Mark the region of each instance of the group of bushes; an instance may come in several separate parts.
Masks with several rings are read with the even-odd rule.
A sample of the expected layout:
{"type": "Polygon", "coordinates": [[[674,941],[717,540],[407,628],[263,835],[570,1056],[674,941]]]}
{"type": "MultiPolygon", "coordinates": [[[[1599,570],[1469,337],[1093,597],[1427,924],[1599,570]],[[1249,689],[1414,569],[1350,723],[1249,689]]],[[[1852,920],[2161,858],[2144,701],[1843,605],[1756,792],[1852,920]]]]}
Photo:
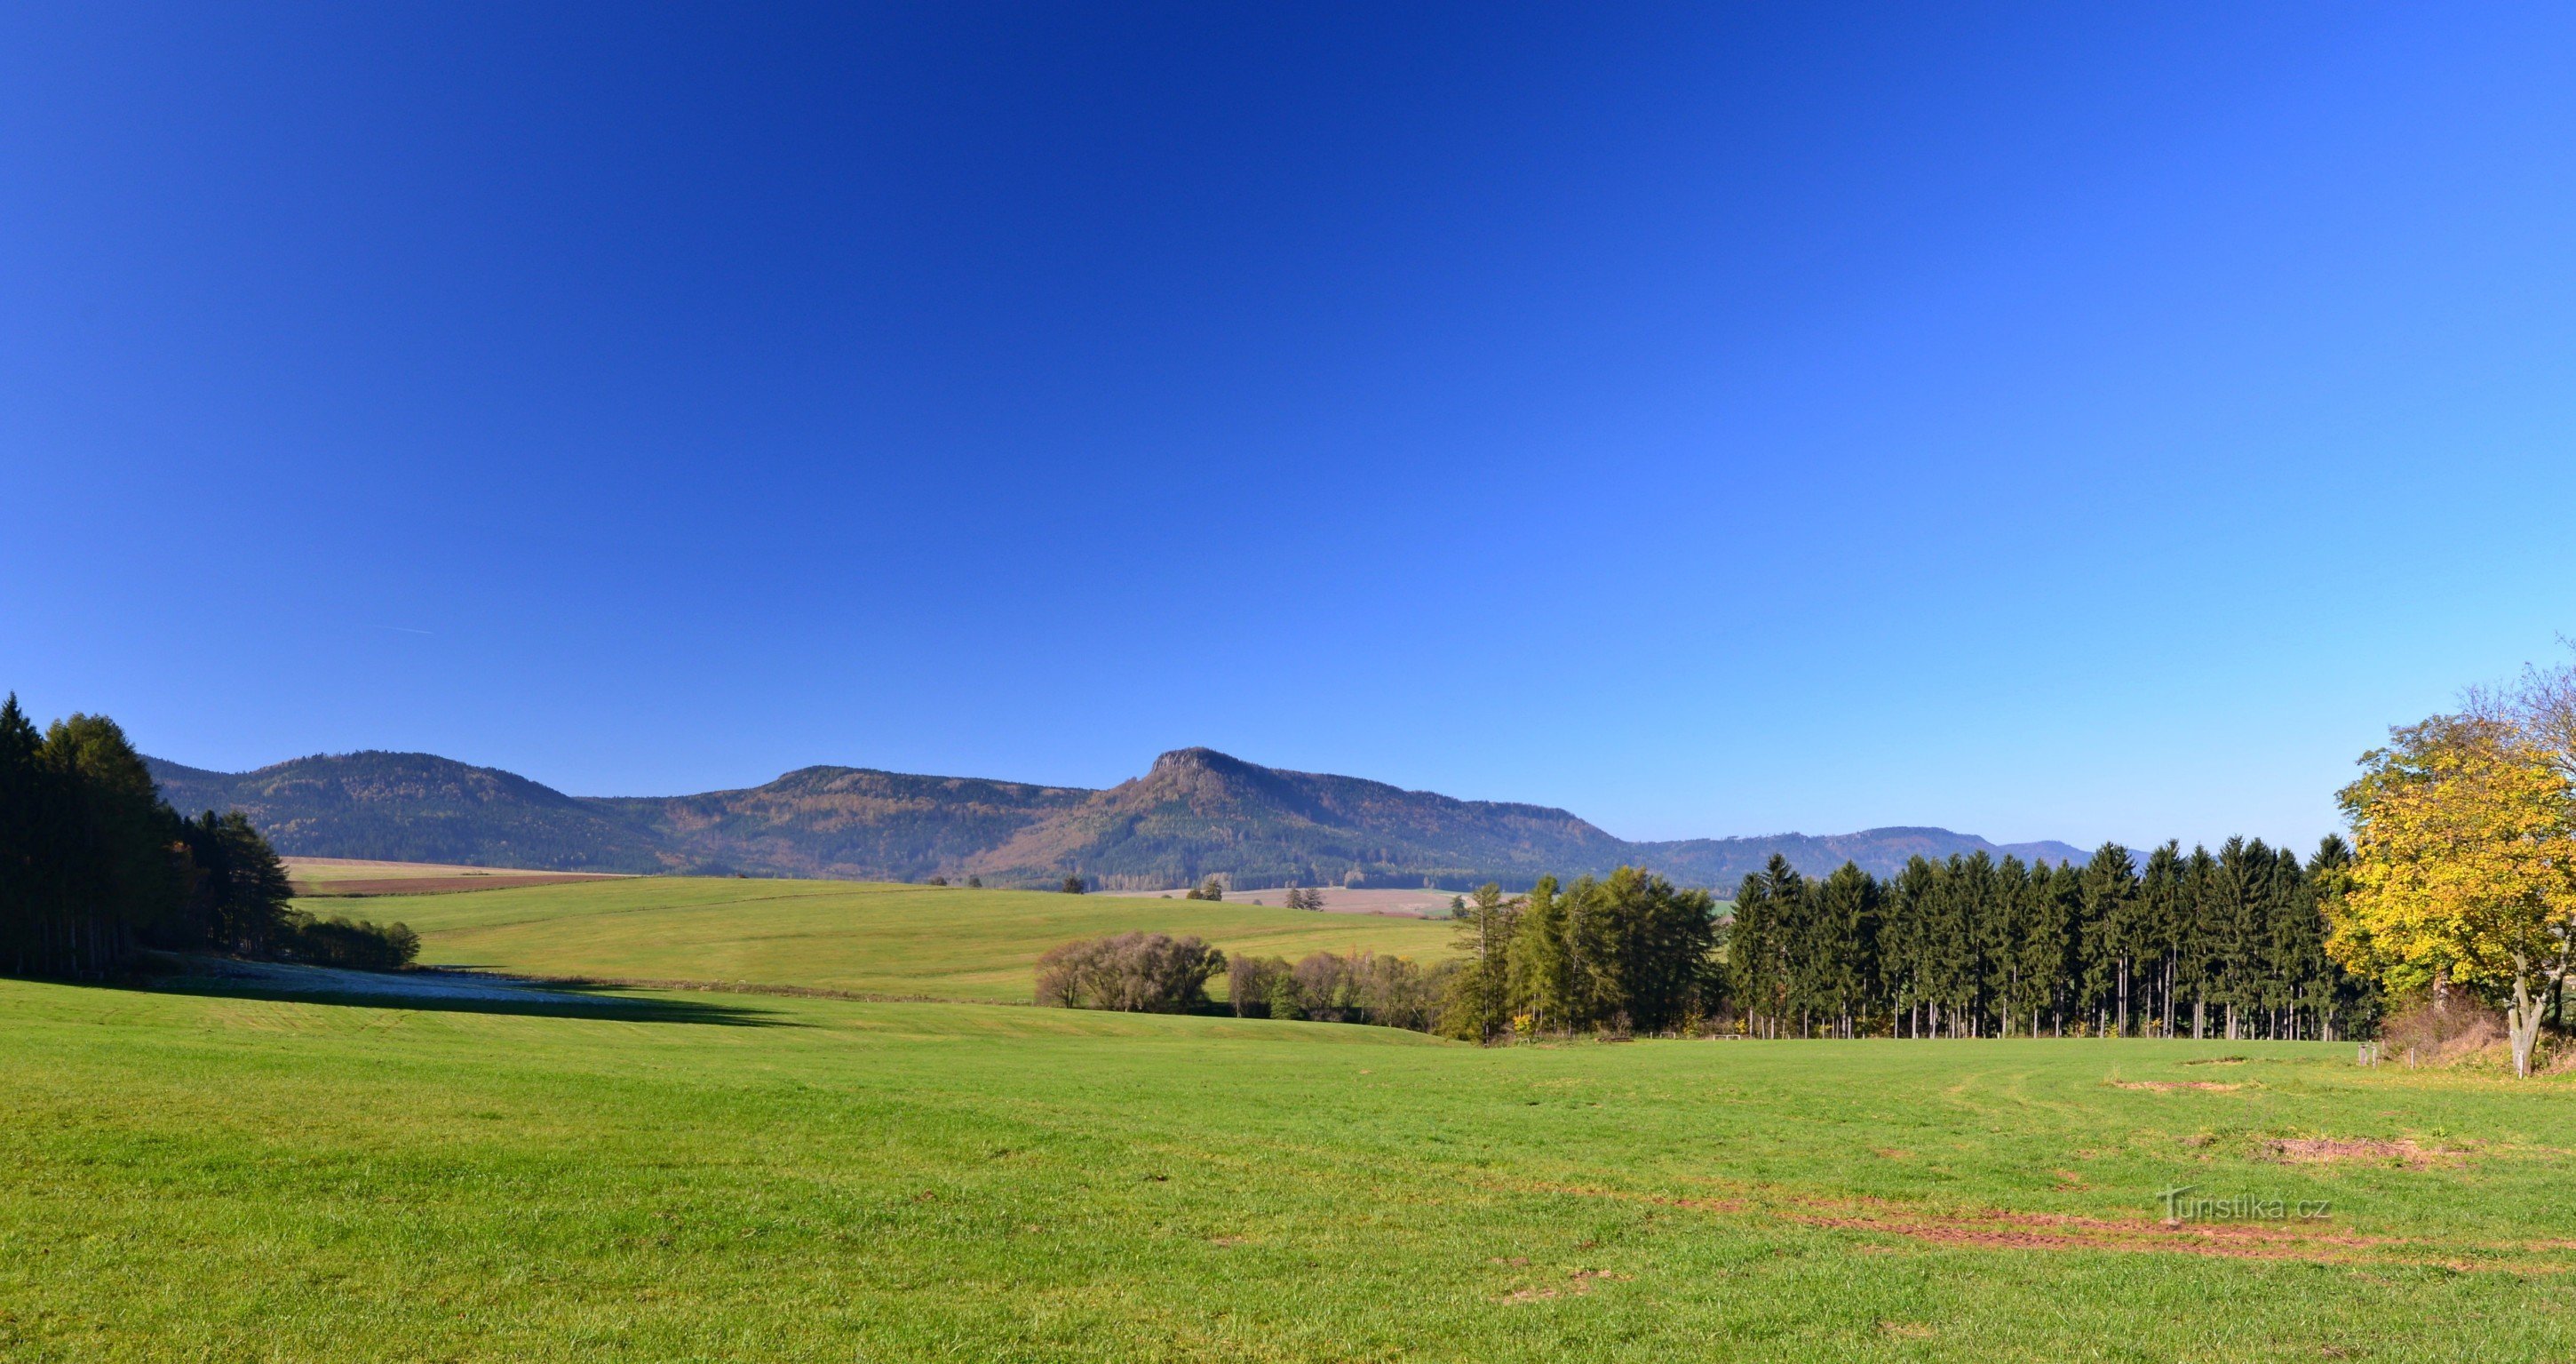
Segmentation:
{"type": "Polygon", "coordinates": [[[1159,933],[1133,932],[1094,940],[1064,944],[1043,953],[1037,964],[1037,999],[1041,1004],[1138,1012],[1188,1012],[1207,1004],[1206,982],[1226,969],[1226,956],[1195,936],[1175,938],[1159,933]]]}
{"type": "Polygon", "coordinates": [[[1423,1031],[1435,1031],[1441,1016],[1444,993],[1461,967],[1448,961],[1426,969],[1408,959],[1363,951],[1347,956],[1319,951],[1293,964],[1281,957],[1237,957],[1229,970],[1229,1003],[1237,1016],[1374,1024],[1423,1031]]]}
{"type": "Polygon", "coordinates": [[[1284,958],[1247,956],[1232,959],[1197,937],[1135,932],[1060,945],[1039,957],[1036,1000],[1045,1005],[1139,1012],[1185,1013],[1211,1010],[1205,987],[1218,975],[1227,975],[1230,1009],[1238,1016],[1373,1024],[1431,1032],[1438,1027],[1446,994],[1462,967],[1447,961],[1427,969],[1407,959],[1363,951],[1349,956],[1320,951],[1292,964],[1284,958]]]}
{"type": "Polygon", "coordinates": [[[406,926],[312,918],[290,907],[288,878],[267,839],[240,813],[184,818],[162,800],[142,760],[113,720],[76,714],[39,732],[12,697],[0,705],[0,970],[22,975],[96,978],[124,968],[140,948],[203,951],[384,969],[407,966],[417,952],[417,939],[406,926]]]}
{"type": "Polygon", "coordinates": [[[278,956],[311,964],[378,971],[399,971],[415,962],[419,946],[418,936],[401,921],[386,925],[343,917],[316,918],[289,910],[290,931],[278,956]]]}

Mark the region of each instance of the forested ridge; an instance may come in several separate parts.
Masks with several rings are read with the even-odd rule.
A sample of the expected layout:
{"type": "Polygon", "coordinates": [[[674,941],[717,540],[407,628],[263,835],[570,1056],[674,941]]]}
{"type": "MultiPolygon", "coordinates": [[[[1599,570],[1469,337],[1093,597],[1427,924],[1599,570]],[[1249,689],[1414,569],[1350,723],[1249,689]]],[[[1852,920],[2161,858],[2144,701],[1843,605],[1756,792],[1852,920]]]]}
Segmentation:
{"type": "Polygon", "coordinates": [[[977,877],[987,886],[1052,887],[1075,875],[1095,889],[1160,889],[1197,885],[1214,876],[1231,889],[1326,885],[1466,889],[1488,881],[1521,890],[1546,873],[1601,876],[1624,864],[1650,867],[1680,884],[1723,888],[1776,853],[1819,875],[1848,860],[1886,875],[1917,855],[1938,859],[1956,853],[2081,856],[2063,844],[1999,845],[1937,827],[1882,828],[1847,834],[1628,842],[1554,806],[1461,799],[1360,778],[1265,767],[1201,747],[1163,753],[1143,776],[1103,790],[828,766],[799,769],[758,787],[670,797],[575,797],[507,772],[418,753],[365,752],[309,757],[233,775],[147,759],[165,795],[182,808],[241,809],[286,854],[447,862],[545,869],[911,881],[977,877]]]}

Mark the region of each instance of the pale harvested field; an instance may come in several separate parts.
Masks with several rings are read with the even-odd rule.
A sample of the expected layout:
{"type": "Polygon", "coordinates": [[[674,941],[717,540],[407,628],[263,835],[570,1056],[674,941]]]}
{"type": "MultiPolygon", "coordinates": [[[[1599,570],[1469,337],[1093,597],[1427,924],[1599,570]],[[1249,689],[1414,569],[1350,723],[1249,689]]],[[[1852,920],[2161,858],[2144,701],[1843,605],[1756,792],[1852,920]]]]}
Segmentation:
{"type": "Polygon", "coordinates": [[[432,894],[620,879],[615,873],[587,873],[374,860],[307,857],[281,857],[291,883],[298,896],[333,897],[432,894]]]}
{"type": "MultiPolygon", "coordinates": [[[[1324,897],[1323,912],[1342,914],[1372,914],[1401,917],[1448,918],[1453,897],[1460,892],[1435,890],[1348,889],[1321,887],[1310,889],[1324,897]]],[[[1227,892],[1223,903],[1276,908],[1282,906],[1287,892],[1284,888],[1227,892]]],[[[1147,898],[1183,898],[1183,890],[1159,891],[1106,891],[1099,894],[1147,898]]]]}

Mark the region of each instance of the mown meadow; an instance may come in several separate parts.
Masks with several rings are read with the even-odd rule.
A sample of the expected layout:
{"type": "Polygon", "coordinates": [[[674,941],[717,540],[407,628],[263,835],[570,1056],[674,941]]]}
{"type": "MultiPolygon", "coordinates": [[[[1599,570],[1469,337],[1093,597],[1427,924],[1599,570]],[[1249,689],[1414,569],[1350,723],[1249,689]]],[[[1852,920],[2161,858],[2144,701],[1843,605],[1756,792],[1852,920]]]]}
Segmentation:
{"type": "Polygon", "coordinates": [[[1363,1027],[994,1007],[699,995],[653,1021],[361,1007],[2,982],[0,1020],[12,1081],[0,1099],[0,1349],[15,1358],[421,1359],[964,1358],[2525,1359],[2564,1357],[2576,1339],[2561,1085],[2349,1065],[2338,1048],[2135,1042],[1671,1042],[1481,1049],[1363,1027]],[[2326,1222],[2158,1229],[2154,1194],[2175,1184],[2332,1204],[2326,1222]],[[2269,1153],[2278,1137],[2404,1140],[2442,1155],[2295,1165],[2269,1153]]]}
{"type": "MultiPolygon", "coordinates": [[[[2576,1211],[2566,1202],[2568,1080],[2356,1065],[2343,1045],[2128,1040],[1645,1041],[1480,1048],[1389,1029],[1263,1020],[688,991],[600,991],[596,1012],[387,1006],[0,980],[0,1359],[1459,1359],[2548,1359],[2576,1350],[2576,1211]],[[2161,1222],[2160,1193],[2187,1184],[2203,1197],[2325,1207],[2325,1216],[2161,1222]]],[[[383,901],[423,930],[427,956],[557,974],[760,980],[773,985],[1021,999],[1012,964],[1069,935],[1146,926],[1293,953],[1271,934],[1446,933],[1449,926],[1170,901],[733,882],[618,882],[383,901]]]]}
{"type": "Polygon", "coordinates": [[[423,936],[422,962],[607,979],[719,981],[962,1000],[1028,1001],[1037,956],[1060,942],[1137,929],[1203,937],[1223,950],[1290,957],[1358,947],[1426,959],[1450,955],[1456,933],[1447,921],[1309,912],[1231,903],[864,883],[722,878],[642,878],[449,895],[306,903],[361,904],[370,914],[403,920],[423,936]]]}

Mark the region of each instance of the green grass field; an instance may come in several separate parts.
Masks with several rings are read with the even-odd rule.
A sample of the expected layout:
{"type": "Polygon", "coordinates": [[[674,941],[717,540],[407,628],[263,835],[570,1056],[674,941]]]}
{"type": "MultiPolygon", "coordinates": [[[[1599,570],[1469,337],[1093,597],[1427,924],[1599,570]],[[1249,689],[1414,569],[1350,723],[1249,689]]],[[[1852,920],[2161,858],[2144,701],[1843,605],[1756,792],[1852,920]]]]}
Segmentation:
{"type": "MultiPolygon", "coordinates": [[[[674,991],[626,1017],[375,1007],[0,980],[0,1359],[945,1359],[2542,1360],[2576,1355],[2576,1208],[2566,1197],[2576,1084],[2354,1065],[2341,1046],[2148,1042],[1638,1042],[1479,1050],[1380,1028],[674,991]],[[2158,1192],[2182,1183],[2207,1196],[2328,1203],[2326,1218],[2159,1225],[2158,1192]],[[2390,1144],[2331,1161],[2292,1161],[2274,1143],[2319,1138],[2390,1144]]],[[[432,939],[448,957],[567,973],[750,978],[1019,996],[1001,959],[1067,934],[1054,918],[1013,948],[1008,898],[827,888],[732,903],[711,897],[658,911],[577,886],[440,897],[432,939]],[[699,969],[691,942],[725,943],[709,914],[765,946],[699,969]],[[964,924],[954,951],[913,924],[964,924]]],[[[1031,895],[1032,913],[1229,916],[1224,906],[1031,895]]]]}
{"type": "Polygon", "coordinates": [[[1226,951],[1299,957],[1314,951],[1366,948],[1427,961],[1450,954],[1454,929],[1445,921],[1333,914],[1193,901],[853,883],[720,879],[642,878],[365,902],[308,901],[307,909],[404,920],[422,935],[424,963],[482,966],[555,975],[624,979],[743,982],[879,994],[993,1001],[1030,999],[1036,955],[1061,942],[1136,929],[1200,935],[1226,951]]]}

